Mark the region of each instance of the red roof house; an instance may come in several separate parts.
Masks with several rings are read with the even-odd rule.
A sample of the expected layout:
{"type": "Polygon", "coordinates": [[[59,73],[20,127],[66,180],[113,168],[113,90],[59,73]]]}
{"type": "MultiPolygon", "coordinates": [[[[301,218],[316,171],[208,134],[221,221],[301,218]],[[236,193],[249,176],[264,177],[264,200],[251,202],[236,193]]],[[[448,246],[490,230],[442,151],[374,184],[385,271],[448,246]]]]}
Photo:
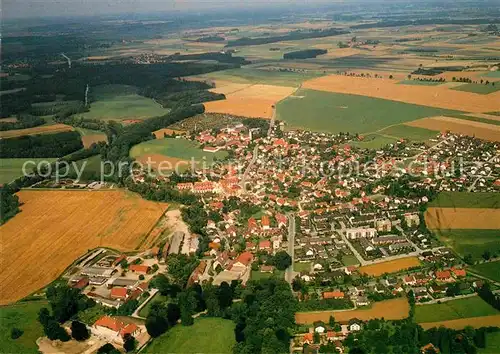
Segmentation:
{"type": "Polygon", "coordinates": [[[123,287],[115,287],[111,289],[110,297],[114,299],[116,299],[123,300],[127,298],[127,289],[123,287]]]}
{"type": "Polygon", "coordinates": [[[137,264],[132,264],[129,266],[129,270],[130,270],[133,272],[139,273],[146,274],[150,271],[150,266],[137,264]]]}

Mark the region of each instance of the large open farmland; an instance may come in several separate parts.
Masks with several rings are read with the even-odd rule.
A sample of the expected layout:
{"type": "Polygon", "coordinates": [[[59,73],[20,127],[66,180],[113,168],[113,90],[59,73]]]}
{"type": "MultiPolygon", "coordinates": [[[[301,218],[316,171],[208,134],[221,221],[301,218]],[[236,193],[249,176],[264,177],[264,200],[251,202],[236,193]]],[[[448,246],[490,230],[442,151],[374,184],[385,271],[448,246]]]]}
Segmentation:
{"type": "Polygon", "coordinates": [[[26,172],[31,173],[32,169],[40,163],[48,163],[52,162],[56,160],[55,158],[9,158],[5,159],[0,159],[0,184],[8,183],[19,177],[23,176],[23,166],[26,162],[30,162],[26,166],[26,172]]]}
{"type": "Polygon", "coordinates": [[[20,213],[0,227],[3,241],[0,256],[4,265],[0,271],[0,279],[2,286],[0,293],[0,304],[6,304],[20,299],[41,288],[58,277],[72,262],[90,249],[100,246],[115,248],[125,251],[131,251],[137,248],[146,237],[168,206],[163,203],[155,203],[144,200],[134,194],[120,190],[110,191],[39,191],[23,190],[18,193],[22,205],[20,213]]]}
{"type": "Polygon", "coordinates": [[[153,340],[145,349],[145,353],[191,353],[232,353],[232,348],[236,343],[234,332],[235,325],[232,321],[220,318],[197,318],[192,326],[186,327],[181,325],[177,325],[159,337],[153,340]]]}
{"type": "Polygon", "coordinates": [[[387,320],[400,320],[408,317],[409,309],[409,305],[406,298],[398,298],[379,302],[375,302],[370,308],[363,309],[349,310],[325,311],[303,312],[297,312],[295,316],[297,324],[311,324],[317,321],[321,321],[328,323],[330,316],[333,315],[336,321],[345,323],[354,318],[365,321],[376,318],[383,318],[387,320]]]}
{"type": "Polygon", "coordinates": [[[149,98],[138,95],[136,87],[124,85],[107,85],[91,88],[95,101],[91,103],[90,111],[76,116],[90,119],[113,120],[123,121],[128,120],[141,120],[156,116],[160,116],[165,114],[169,111],[149,98]]]}
{"type": "Polygon", "coordinates": [[[482,112],[495,111],[500,108],[500,96],[497,92],[489,95],[480,95],[475,93],[452,90],[446,87],[436,86],[408,85],[398,84],[396,80],[354,77],[335,75],[331,75],[310,80],[303,83],[302,87],[305,88],[324,91],[367,96],[433,107],[470,112],[482,112]]]}
{"type": "Polygon", "coordinates": [[[417,267],[421,265],[420,261],[415,257],[408,257],[395,260],[379,263],[371,265],[363,266],[358,269],[359,272],[366,274],[370,276],[379,276],[385,273],[392,273],[414,267],[417,267]]]}
{"type": "MultiPolygon", "coordinates": [[[[224,113],[239,116],[258,118],[270,118],[273,116],[274,108],[277,102],[285,98],[294,92],[296,88],[281,86],[261,85],[258,84],[236,88],[231,87],[231,91],[226,93],[226,99],[216,101],[208,102],[204,104],[206,112],[211,113],[224,113]]],[[[218,93],[218,88],[214,90],[218,93]]]]}
{"type": "Polygon", "coordinates": [[[0,138],[10,138],[23,136],[27,135],[46,134],[63,132],[68,131],[72,131],[73,127],[63,124],[54,124],[50,125],[45,125],[31,128],[11,130],[4,131],[0,131],[0,138]]]}
{"type": "Polygon", "coordinates": [[[202,164],[205,163],[208,167],[214,160],[214,158],[221,159],[228,155],[225,151],[220,151],[215,153],[205,152],[201,149],[197,143],[185,139],[166,138],[162,139],[156,139],[141,143],[133,147],[130,151],[130,156],[145,164],[150,160],[152,167],[156,168],[161,162],[165,161],[163,168],[169,169],[177,164],[183,169],[187,168],[192,160],[202,164]]]}
{"type": "Polygon", "coordinates": [[[429,207],[425,214],[425,219],[427,227],[432,230],[470,229],[500,229],[500,209],[488,208],[443,208],[429,207]]]}
{"type": "Polygon", "coordinates": [[[481,259],[485,251],[489,251],[492,255],[496,254],[500,254],[500,238],[498,229],[487,230],[475,229],[459,229],[447,230],[434,230],[435,233],[440,241],[452,248],[459,254],[462,256],[471,255],[476,260],[481,259]]]}
{"type": "Polygon", "coordinates": [[[433,322],[445,321],[473,317],[478,317],[494,315],[499,315],[500,312],[481,299],[479,296],[475,296],[466,298],[448,301],[438,304],[419,305],[415,307],[415,320],[418,323],[433,322]]]}
{"type": "Polygon", "coordinates": [[[437,116],[435,117],[429,117],[420,119],[407,123],[410,126],[432,130],[439,132],[450,131],[454,133],[474,136],[481,139],[493,141],[500,141],[500,125],[492,124],[470,120],[465,117],[462,119],[445,116],[437,116]]]}
{"type": "Polygon", "coordinates": [[[471,193],[467,192],[449,192],[443,191],[438,194],[437,198],[432,201],[427,205],[430,207],[453,208],[487,208],[500,209],[500,193],[480,192],[471,193]]]}
{"type": "Polygon", "coordinates": [[[453,111],[382,99],[362,96],[305,89],[300,89],[294,94],[277,104],[277,118],[284,121],[289,128],[301,128],[316,131],[333,132],[370,133],[379,131],[388,126],[438,114],[452,113],[453,111]]]}
{"type": "MultiPolygon", "coordinates": [[[[498,315],[485,316],[475,317],[471,317],[452,320],[432,322],[419,323],[419,325],[425,329],[434,328],[434,327],[438,328],[442,326],[453,329],[458,330],[463,329],[469,326],[476,328],[487,327],[497,327],[500,322],[500,314],[498,315]]],[[[494,347],[490,348],[490,344],[488,342],[488,349],[485,351],[479,351],[479,353],[483,353],[498,354],[499,352],[494,347]]]]}

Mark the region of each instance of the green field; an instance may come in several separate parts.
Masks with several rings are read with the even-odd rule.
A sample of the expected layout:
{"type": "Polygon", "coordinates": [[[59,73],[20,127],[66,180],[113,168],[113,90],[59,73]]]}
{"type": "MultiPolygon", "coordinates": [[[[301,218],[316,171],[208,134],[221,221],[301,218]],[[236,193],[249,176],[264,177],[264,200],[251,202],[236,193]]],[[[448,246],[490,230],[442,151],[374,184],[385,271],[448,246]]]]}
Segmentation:
{"type": "Polygon", "coordinates": [[[444,83],[442,82],[438,82],[419,80],[405,80],[398,82],[398,84],[411,85],[415,85],[432,86],[436,86],[444,83]]]}
{"type": "Polygon", "coordinates": [[[39,310],[43,307],[48,306],[46,301],[32,301],[30,302],[21,302],[6,306],[0,307],[0,335],[1,341],[0,348],[0,352],[5,353],[38,353],[38,347],[35,340],[43,335],[43,330],[41,325],[37,319],[39,310]],[[19,338],[15,340],[11,339],[10,334],[13,327],[19,328],[24,331],[23,335],[19,338]]]}
{"type": "MultiPolygon", "coordinates": [[[[267,279],[272,277],[274,276],[278,278],[284,278],[284,277],[285,272],[275,269],[273,273],[266,272],[262,272],[259,270],[255,271],[251,271],[250,279],[253,280],[267,279]]],[[[294,268],[295,272],[296,271],[298,270],[294,268]]]]}
{"type": "Polygon", "coordinates": [[[478,348],[477,354],[496,354],[500,353],[500,330],[499,332],[487,333],[486,342],[486,348],[482,349],[483,348],[478,348]]]}
{"type": "Polygon", "coordinates": [[[494,261],[496,262],[491,262],[479,264],[474,266],[472,269],[474,272],[484,276],[490,279],[500,282],[500,261],[494,261]]]}
{"type": "Polygon", "coordinates": [[[57,158],[8,158],[6,159],[0,159],[0,184],[8,183],[17,178],[23,175],[22,169],[23,165],[26,161],[33,161],[35,164],[32,163],[26,166],[29,174],[35,166],[42,161],[54,162],[57,158]]]}
{"type": "Polygon", "coordinates": [[[239,69],[232,69],[214,72],[198,76],[196,77],[212,80],[225,80],[237,83],[262,84],[284,86],[299,86],[302,82],[319,76],[319,74],[294,72],[276,71],[265,70],[254,68],[243,68],[239,69]]]}
{"type": "Polygon", "coordinates": [[[361,133],[373,133],[391,125],[410,121],[425,117],[440,115],[455,114],[459,112],[381,99],[362,96],[317,91],[305,89],[301,90],[277,104],[277,118],[286,122],[288,128],[301,128],[316,131],[336,133],[342,132],[361,133]]]}
{"type": "Polygon", "coordinates": [[[105,133],[101,131],[88,129],[84,128],[76,128],[75,130],[79,132],[81,136],[94,135],[98,135],[105,134],[105,133]]]}
{"type": "Polygon", "coordinates": [[[296,262],[295,261],[293,270],[296,272],[308,272],[308,274],[311,270],[311,262],[296,262]]]}
{"type": "Polygon", "coordinates": [[[107,165],[101,165],[102,160],[100,155],[96,155],[85,159],[76,161],[70,165],[70,170],[67,177],[76,178],[77,172],[83,171],[81,175],[81,181],[88,181],[93,180],[100,179],[102,166],[106,169],[107,165]],[[74,168],[76,164],[76,169],[74,168]]]}
{"type": "Polygon", "coordinates": [[[359,148],[372,149],[379,149],[389,144],[393,144],[397,142],[397,139],[390,137],[377,134],[370,134],[363,137],[365,138],[361,141],[352,140],[351,144],[359,148]]]}
{"type": "Polygon", "coordinates": [[[137,94],[137,90],[134,86],[120,85],[103,85],[90,89],[95,101],[91,102],[90,111],[76,116],[88,119],[115,120],[138,119],[139,120],[166,114],[169,111],[149,98],[144,97],[137,94]]]}
{"type": "Polygon", "coordinates": [[[144,352],[153,354],[162,353],[232,353],[232,347],[236,344],[234,332],[235,325],[232,321],[219,318],[197,318],[192,326],[187,326],[177,325],[169,330],[164,334],[153,340],[149,346],[145,348],[144,352]]]}
{"type": "Polygon", "coordinates": [[[201,148],[200,150],[198,143],[186,139],[166,138],[157,140],[157,139],[147,141],[134,146],[130,151],[130,156],[134,158],[147,154],[160,154],[165,156],[172,157],[189,161],[193,158],[194,160],[199,161],[205,160],[209,163],[213,162],[214,157],[221,160],[227,156],[227,151],[219,151],[215,153],[204,152],[201,148]]]}
{"type": "Polygon", "coordinates": [[[488,316],[498,314],[499,312],[477,296],[467,298],[448,301],[440,304],[420,305],[415,307],[415,319],[416,323],[434,322],[458,319],[462,318],[488,316]]]}
{"type": "Polygon", "coordinates": [[[472,83],[468,83],[463,85],[451,88],[451,89],[459,91],[463,91],[468,92],[482,94],[489,94],[497,91],[500,90],[500,85],[496,85],[494,86],[490,84],[489,85],[472,83]]]}
{"type": "Polygon", "coordinates": [[[496,70],[498,71],[491,71],[485,75],[483,76],[495,78],[500,78],[500,70],[496,70]]]}
{"type": "Polygon", "coordinates": [[[437,136],[436,132],[427,129],[400,124],[401,125],[395,125],[382,130],[380,133],[381,134],[398,138],[408,139],[408,140],[421,142],[426,141],[437,136]]]}
{"type": "Polygon", "coordinates": [[[481,259],[484,252],[489,251],[491,255],[498,254],[500,255],[500,239],[498,230],[487,230],[473,229],[469,230],[465,229],[456,229],[454,230],[440,230],[436,232],[439,239],[448,246],[452,248],[463,257],[469,254],[476,260],[481,259]]]}
{"type": "Polygon", "coordinates": [[[162,295],[158,292],[149,300],[139,312],[139,315],[142,317],[147,317],[148,315],[152,304],[156,302],[165,302],[167,299],[167,297],[162,295]]]}
{"type": "Polygon", "coordinates": [[[359,262],[357,258],[353,255],[346,255],[342,257],[342,263],[346,266],[350,266],[359,264],[359,262]]]}
{"type": "Polygon", "coordinates": [[[500,193],[488,192],[475,193],[463,192],[440,192],[437,198],[432,201],[427,205],[430,207],[443,207],[466,208],[491,208],[500,209],[500,193]]]}

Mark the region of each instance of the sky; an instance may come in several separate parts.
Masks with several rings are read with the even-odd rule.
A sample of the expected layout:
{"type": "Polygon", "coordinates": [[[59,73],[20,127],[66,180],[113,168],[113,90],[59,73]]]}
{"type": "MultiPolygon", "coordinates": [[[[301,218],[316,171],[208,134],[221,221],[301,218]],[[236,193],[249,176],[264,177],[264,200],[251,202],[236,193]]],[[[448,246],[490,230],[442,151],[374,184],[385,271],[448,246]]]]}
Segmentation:
{"type": "Polygon", "coordinates": [[[179,11],[192,11],[197,12],[209,9],[223,9],[253,7],[301,5],[305,5],[309,3],[327,2],[327,0],[3,0],[1,5],[2,9],[2,17],[5,19],[20,18],[38,18],[52,16],[76,16],[99,15],[127,13],[146,13],[156,11],[160,12],[179,11]]]}

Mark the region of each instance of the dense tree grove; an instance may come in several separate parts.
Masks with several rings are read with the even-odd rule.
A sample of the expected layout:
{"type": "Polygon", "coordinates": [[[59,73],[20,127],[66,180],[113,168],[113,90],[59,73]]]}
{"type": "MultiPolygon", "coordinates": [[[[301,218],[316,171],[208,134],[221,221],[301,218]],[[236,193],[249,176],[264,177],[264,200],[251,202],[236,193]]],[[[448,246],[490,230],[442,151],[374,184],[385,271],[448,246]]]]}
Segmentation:
{"type": "Polygon", "coordinates": [[[286,52],[283,56],[284,59],[302,59],[315,58],[320,55],[328,53],[327,52],[327,50],[321,49],[307,49],[305,50],[295,51],[287,53],[286,52]]]}
{"type": "Polygon", "coordinates": [[[78,341],[82,341],[87,340],[90,336],[89,330],[87,328],[85,324],[79,321],[72,321],[71,326],[71,335],[74,339],[78,341]]]}
{"type": "Polygon", "coordinates": [[[320,38],[334,36],[344,34],[348,32],[340,29],[334,28],[330,28],[328,29],[313,30],[301,31],[302,30],[293,31],[285,35],[278,36],[250,38],[246,37],[228,41],[227,47],[240,46],[259,45],[279,42],[284,41],[290,41],[307,39],[316,38],[320,38]]]}
{"type": "Polygon", "coordinates": [[[24,158],[47,157],[61,157],[83,148],[83,144],[79,133],[74,131],[50,134],[30,135],[0,140],[0,144],[1,158],[24,158]]]}
{"type": "Polygon", "coordinates": [[[17,191],[8,185],[1,187],[0,188],[0,225],[4,223],[15,215],[19,212],[19,199],[14,193],[17,191]]]}
{"type": "Polygon", "coordinates": [[[488,283],[485,283],[478,292],[478,294],[482,299],[493,307],[498,310],[500,310],[500,296],[492,292],[488,283]]]}
{"type": "Polygon", "coordinates": [[[0,131],[31,128],[45,124],[45,119],[28,114],[24,113],[25,114],[18,114],[16,118],[17,118],[17,122],[0,122],[0,131]]]}

